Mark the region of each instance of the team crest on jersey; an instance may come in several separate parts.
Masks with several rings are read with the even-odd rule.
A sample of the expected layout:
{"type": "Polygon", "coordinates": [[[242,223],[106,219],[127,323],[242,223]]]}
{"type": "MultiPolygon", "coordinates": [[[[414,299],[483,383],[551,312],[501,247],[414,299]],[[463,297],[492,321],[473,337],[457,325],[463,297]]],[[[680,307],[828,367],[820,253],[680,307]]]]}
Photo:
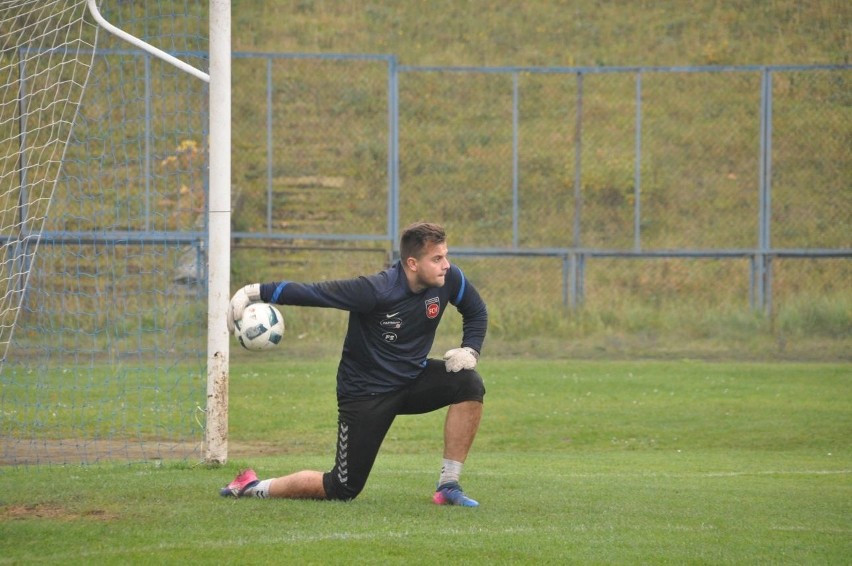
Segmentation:
{"type": "Polygon", "coordinates": [[[426,314],[427,318],[432,319],[436,318],[440,311],[440,301],[438,297],[434,297],[425,301],[426,310],[426,314]]]}

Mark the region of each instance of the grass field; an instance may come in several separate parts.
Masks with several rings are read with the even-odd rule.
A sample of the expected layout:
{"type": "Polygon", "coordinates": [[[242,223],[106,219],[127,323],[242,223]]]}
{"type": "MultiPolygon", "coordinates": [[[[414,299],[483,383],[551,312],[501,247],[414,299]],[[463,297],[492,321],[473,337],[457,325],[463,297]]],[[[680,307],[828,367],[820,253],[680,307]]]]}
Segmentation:
{"type": "Polygon", "coordinates": [[[852,368],[847,364],[767,364],[679,362],[606,362],[482,360],[481,368],[488,388],[485,419],[463,475],[464,488],[482,503],[479,509],[436,507],[429,501],[440,463],[442,413],[398,419],[388,436],[365,491],[353,503],[225,500],[216,493],[242,467],[252,465],[263,478],[304,468],[327,469],[334,454],[334,360],[285,363],[266,357],[235,360],[231,374],[230,462],[216,469],[191,462],[0,468],[0,564],[67,563],[188,563],[245,564],[425,563],[730,564],[846,564],[852,554],[852,368]]]}
{"type": "MultiPolygon", "coordinates": [[[[233,352],[229,463],[217,468],[186,460],[139,460],[128,450],[98,464],[0,466],[0,564],[528,563],[533,564],[848,564],[852,555],[852,326],[848,260],[774,259],[773,316],[751,311],[748,260],[643,262],[600,260],[589,266],[584,309],[563,309],[563,266],[557,259],[464,259],[464,267],[491,306],[489,345],[481,368],[489,390],[483,426],[462,478],[465,489],[483,505],[475,510],[436,507],[429,501],[440,463],[442,414],[401,418],[390,432],[365,492],[353,503],[222,500],[216,493],[239,469],[251,465],[264,477],[331,465],[334,446],[334,341],[346,320],[341,313],[285,313],[292,333],[315,361],[296,360],[291,350],[259,358],[233,352]],[[784,363],[734,362],[730,360],[788,360],[784,363]]],[[[411,2],[275,1],[234,3],[234,50],[394,54],[403,65],[611,66],[616,65],[762,65],[848,62],[850,5],[839,1],[697,2],[686,12],[674,3],[538,2],[519,9],[510,3],[411,2]]],[[[108,246],[89,258],[89,243],[38,256],[42,292],[27,299],[45,316],[18,335],[29,349],[15,352],[37,363],[0,385],[0,450],[19,439],[45,450],[75,436],[149,442],[170,435],[200,437],[203,375],[183,370],[204,348],[194,345],[206,314],[201,295],[174,293],[165,266],[177,264],[187,250],[108,246]],[[156,290],[153,297],[136,293],[132,281],[156,290]]],[[[757,233],[759,75],[755,73],[721,87],[703,78],[646,76],[643,85],[643,233],[649,247],[752,247],[757,233]]],[[[138,210],[148,200],[133,146],[153,148],[155,229],[194,229],[205,183],[203,151],[206,125],[199,84],[176,98],[179,79],[154,67],[149,106],[137,95],[148,63],[137,59],[99,66],[78,121],[63,172],[69,180],[51,220],[61,230],[141,229],[150,219],[138,210]]],[[[507,238],[511,140],[507,76],[428,84],[410,73],[401,83],[403,211],[430,210],[437,186],[455,187],[448,202],[465,201],[460,218],[441,212],[457,245],[489,245],[507,238]]],[[[354,81],[336,64],[326,78],[313,67],[289,64],[273,74],[275,139],[274,187],[287,222],[301,219],[293,182],[306,176],[340,180],[373,196],[385,183],[384,73],[354,81]],[[314,108],[335,110],[330,122],[315,122],[314,108]]],[[[772,246],[848,248],[848,156],[844,78],[778,72],[773,86],[772,246]]],[[[573,210],[573,80],[521,75],[519,81],[523,246],[563,245],[573,210]]],[[[588,78],[582,187],[585,245],[632,247],[634,77],[588,78]]],[[[235,65],[234,149],[235,228],[259,227],[265,214],[267,83],[259,65],[235,65]]],[[[283,253],[246,247],[233,254],[232,285],[291,277],[318,280],[376,270],[376,250],[283,253]]],[[[195,49],[205,41],[170,11],[197,11],[200,30],[208,25],[203,3],[113,3],[115,20],[164,47],[195,49]]],[[[322,186],[329,209],[310,212],[326,224],[305,232],[359,231],[384,225],[360,192],[345,199],[322,186]]],[[[460,320],[449,318],[452,339],[456,343],[460,320]]]]}

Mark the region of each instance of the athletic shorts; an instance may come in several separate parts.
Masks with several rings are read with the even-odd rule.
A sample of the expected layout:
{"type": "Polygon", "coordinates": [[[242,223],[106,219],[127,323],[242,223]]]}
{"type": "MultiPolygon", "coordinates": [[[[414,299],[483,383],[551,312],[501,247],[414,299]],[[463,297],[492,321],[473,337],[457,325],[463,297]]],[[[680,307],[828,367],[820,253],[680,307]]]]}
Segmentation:
{"type": "Polygon", "coordinates": [[[475,370],[463,370],[455,373],[447,372],[443,360],[428,360],[423,372],[409,385],[398,391],[362,398],[338,398],[338,428],[336,458],[334,468],[323,476],[324,488],[328,499],[353,500],[363,489],[385,436],[397,415],[424,414],[454,404],[467,401],[483,401],[485,390],[481,376],[475,370]]]}

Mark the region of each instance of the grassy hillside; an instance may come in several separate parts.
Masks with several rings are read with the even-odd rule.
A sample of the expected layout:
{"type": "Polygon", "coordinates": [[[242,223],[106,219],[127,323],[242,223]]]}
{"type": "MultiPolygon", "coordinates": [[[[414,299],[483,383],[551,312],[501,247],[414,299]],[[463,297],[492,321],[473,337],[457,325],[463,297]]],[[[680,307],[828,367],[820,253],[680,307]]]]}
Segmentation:
{"type": "Polygon", "coordinates": [[[819,63],[848,63],[852,47],[852,4],[843,0],[819,0],[808,2],[792,0],[733,0],[656,1],[536,0],[525,2],[506,0],[439,0],[354,2],[350,0],[233,0],[233,46],[235,50],[290,51],[396,54],[404,65],[528,65],[545,66],[814,64],[819,63]]]}
{"type": "MultiPolygon", "coordinates": [[[[401,64],[471,66],[637,66],[807,64],[847,63],[852,49],[852,5],[843,1],[698,2],[493,1],[355,2],[354,1],[234,2],[234,49],[245,51],[395,54],[401,64]]],[[[766,355],[801,357],[843,356],[851,334],[848,260],[775,262],[775,315],[771,320],[750,312],[747,299],[750,282],[747,261],[596,261],[588,267],[585,310],[569,314],[561,309],[560,266],[556,260],[468,260],[461,263],[487,295],[493,308],[491,337],[500,352],[603,355],[766,355]],[[536,292],[517,296],[519,287],[536,292]]],[[[709,247],[747,248],[756,245],[758,167],[757,146],[759,75],[648,77],[644,83],[643,242],[648,248],[709,247]]],[[[510,119],[506,97],[511,88],[508,77],[467,76],[443,83],[407,74],[401,84],[403,224],[419,211],[435,209],[452,231],[455,246],[508,245],[510,194],[505,190],[511,157],[510,119]],[[461,210],[448,204],[456,198],[466,203],[461,210]]],[[[845,106],[820,103],[818,78],[787,76],[777,82],[774,198],[777,246],[845,247],[850,243],[841,226],[848,221],[848,151],[840,140],[849,138],[845,106]],[[816,139],[824,146],[817,156],[811,148],[816,139]]],[[[573,82],[560,78],[522,76],[521,116],[522,246],[559,246],[571,237],[565,221],[571,218],[573,108],[573,82]]],[[[611,76],[587,80],[583,181],[584,245],[624,249],[631,247],[633,160],[633,76],[611,76]]],[[[303,138],[282,146],[281,159],[291,160],[292,148],[324,140],[336,148],[322,165],[310,164],[302,174],[347,173],[337,155],[349,151],[348,122],[324,133],[289,122],[279,135],[303,138]]],[[[307,278],[345,276],[350,271],[321,267],[316,256],[264,269],[251,251],[236,254],[237,279],[256,276],[307,278]]],[[[263,142],[240,135],[239,155],[263,163],[263,142]]],[[[245,95],[236,108],[237,124],[246,124],[262,110],[245,95]]],[[[314,330],[326,315],[290,313],[297,326],[314,330]]],[[[250,178],[237,178],[245,193],[256,193],[250,178]]],[[[356,202],[369,207],[366,191],[356,202]]],[[[237,80],[239,87],[263,79],[237,80]]]]}
{"type": "MultiPolygon", "coordinates": [[[[407,65],[633,66],[847,63],[852,49],[852,8],[848,2],[760,2],[426,1],[236,0],[232,3],[234,51],[392,54],[407,65]]],[[[489,351],[521,354],[629,356],[734,355],[848,359],[852,337],[852,267],[848,259],[773,262],[775,313],[769,318],[750,310],[748,260],[596,260],[587,266],[584,310],[565,309],[561,259],[465,259],[458,261],[487,298],[492,312],[489,351]]],[[[233,151],[234,221],[237,231],[262,230],[266,223],[267,165],[271,172],[274,228],[295,233],[381,233],[384,227],[387,148],[386,67],[309,61],[275,62],[273,76],[273,152],[266,147],[266,62],[241,59],[234,64],[233,151]]],[[[642,237],[645,248],[749,248],[756,245],[760,73],[705,76],[647,73],[643,83],[642,237]]],[[[512,78],[505,75],[453,75],[405,73],[400,85],[402,224],[426,212],[449,226],[452,246],[508,246],[511,240],[512,78]]],[[[852,209],[848,152],[850,99],[845,76],[789,73],[776,80],[773,207],[779,229],[772,234],[776,247],[851,247],[847,225],[852,209]]],[[[145,146],[142,60],[100,63],[90,81],[89,96],[78,121],[80,164],[65,171],[81,176],[92,167],[90,148],[102,145],[118,160],[95,164],[102,175],[78,200],[64,199],[65,216],[55,220],[61,229],[141,229],[144,217],[124,218],[147,202],[144,180],[132,166],[145,146]],[[107,214],[88,210],[99,204],[107,214]]],[[[575,77],[523,74],[520,78],[521,248],[570,245],[573,216],[575,77]]],[[[587,77],[585,84],[583,167],[583,246],[630,250],[633,243],[634,76],[630,74],[587,77]]],[[[202,87],[157,61],[153,63],[154,169],[150,200],[156,229],[193,229],[204,184],[202,87]]],[[[232,257],[232,286],[272,279],[317,280],[373,271],[386,259],[379,244],[366,254],[238,247],[232,257]]],[[[171,49],[202,49],[207,17],[203,1],[192,6],[192,18],[168,18],[170,6],[182,13],[185,3],[113,3],[111,17],[124,28],[171,49]]],[[[312,352],[327,346],[336,351],[345,320],[340,312],[288,311],[288,327],[312,352]]],[[[458,321],[452,321],[439,347],[456,340],[458,321]]],[[[104,33],[100,47],[125,47],[104,33]]],[[[135,265],[126,272],[152,271],[135,265]]]]}

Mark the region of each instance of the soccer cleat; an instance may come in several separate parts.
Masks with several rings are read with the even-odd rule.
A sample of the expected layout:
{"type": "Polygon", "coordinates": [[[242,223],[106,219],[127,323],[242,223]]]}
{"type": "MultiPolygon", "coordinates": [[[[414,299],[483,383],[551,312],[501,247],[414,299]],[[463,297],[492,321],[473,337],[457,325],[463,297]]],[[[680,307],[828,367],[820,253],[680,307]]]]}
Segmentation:
{"type": "Polygon", "coordinates": [[[454,505],[468,507],[475,507],[480,506],[478,502],[466,496],[459,484],[455,482],[451,482],[439,486],[433,497],[433,503],[440,505],[454,505]]]}
{"type": "Polygon", "coordinates": [[[258,477],[253,469],[247,469],[240,472],[232,482],[220,490],[220,495],[224,497],[239,497],[243,495],[247,489],[253,487],[259,483],[258,477]]]}

